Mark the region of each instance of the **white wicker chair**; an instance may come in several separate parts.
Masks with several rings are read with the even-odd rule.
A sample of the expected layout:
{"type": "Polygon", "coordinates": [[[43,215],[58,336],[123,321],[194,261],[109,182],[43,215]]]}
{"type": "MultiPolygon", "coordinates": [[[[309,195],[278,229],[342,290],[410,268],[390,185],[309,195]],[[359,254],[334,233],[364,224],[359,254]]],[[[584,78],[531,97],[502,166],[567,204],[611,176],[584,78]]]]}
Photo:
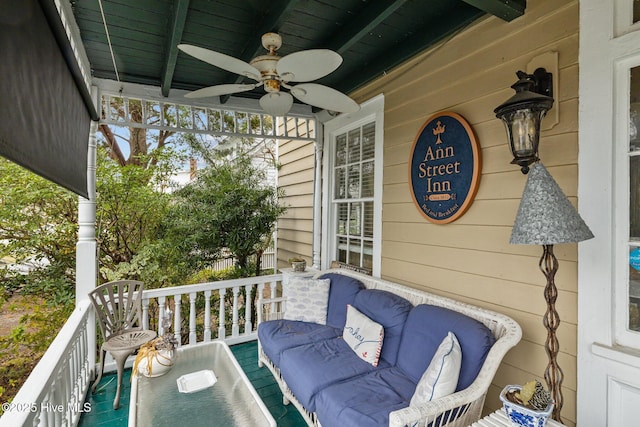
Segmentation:
{"type": "MultiPolygon", "coordinates": [[[[428,304],[445,307],[464,314],[481,322],[491,330],[496,339],[478,375],[472,384],[465,389],[442,398],[417,406],[408,407],[389,413],[389,427],[400,427],[418,425],[426,425],[432,427],[462,427],[470,425],[480,419],[487,391],[505,354],[520,341],[522,334],[520,326],[512,319],[504,315],[454,300],[348,270],[342,269],[333,269],[318,273],[316,277],[328,273],[336,273],[356,278],[363,282],[366,288],[385,290],[401,296],[415,305],[428,304]]],[[[284,396],[285,403],[292,402],[305,419],[309,426],[320,426],[315,413],[308,412],[296,398],[280,375],[278,367],[273,364],[262,350],[259,342],[259,364],[268,366],[278,383],[284,396]]],[[[263,299],[258,320],[273,320],[282,318],[286,304],[286,298],[263,299]]]]}

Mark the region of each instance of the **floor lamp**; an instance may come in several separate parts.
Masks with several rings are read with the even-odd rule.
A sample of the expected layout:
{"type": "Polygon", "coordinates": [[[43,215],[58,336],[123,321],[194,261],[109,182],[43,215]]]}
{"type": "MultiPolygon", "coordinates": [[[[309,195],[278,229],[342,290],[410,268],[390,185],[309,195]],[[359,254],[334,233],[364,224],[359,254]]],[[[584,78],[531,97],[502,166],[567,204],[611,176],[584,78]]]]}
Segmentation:
{"type": "Polygon", "coordinates": [[[540,268],[546,278],[546,284],[544,292],[547,308],[543,321],[548,333],[545,346],[549,361],[544,376],[548,388],[555,402],[552,418],[560,422],[560,414],[563,404],[562,387],[563,374],[557,362],[559,344],[556,334],[560,321],[555,305],[558,294],[555,282],[555,275],[558,269],[558,262],[553,252],[553,244],[574,243],[593,238],[593,234],[547,170],[541,163],[537,161],[530,169],[510,239],[511,244],[543,245],[543,253],[539,263],[540,268]]]}

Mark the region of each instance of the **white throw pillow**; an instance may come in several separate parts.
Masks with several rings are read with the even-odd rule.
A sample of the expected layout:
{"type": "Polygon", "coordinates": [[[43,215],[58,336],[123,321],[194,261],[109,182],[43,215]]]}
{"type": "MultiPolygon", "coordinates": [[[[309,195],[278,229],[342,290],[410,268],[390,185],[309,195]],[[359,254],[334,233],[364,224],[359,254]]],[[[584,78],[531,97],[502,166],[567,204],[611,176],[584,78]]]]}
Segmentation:
{"type": "Polygon", "coordinates": [[[343,337],[345,341],[360,358],[374,366],[378,366],[384,335],[384,330],[383,326],[375,322],[360,312],[353,306],[347,304],[347,313],[345,326],[343,332],[343,337]]]}
{"type": "Polygon", "coordinates": [[[456,388],[460,371],[462,356],[461,348],[455,335],[450,331],[439,346],[428,367],[419,381],[413,396],[410,402],[411,406],[418,405],[453,393],[456,388]]]}
{"type": "Polygon", "coordinates": [[[324,325],[326,324],[327,309],[330,285],[330,279],[314,279],[292,278],[288,283],[284,285],[283,293],[286,298],[286,304],[285,308],[284,319],[317,323],[324,325]]]}

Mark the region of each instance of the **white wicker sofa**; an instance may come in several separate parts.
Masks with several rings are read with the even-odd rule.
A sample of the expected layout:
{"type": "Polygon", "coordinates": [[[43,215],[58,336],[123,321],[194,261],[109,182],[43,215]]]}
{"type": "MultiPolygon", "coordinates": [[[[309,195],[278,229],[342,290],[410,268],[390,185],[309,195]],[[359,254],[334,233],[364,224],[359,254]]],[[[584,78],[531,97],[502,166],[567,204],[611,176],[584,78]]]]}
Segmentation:
{"type": "MultiPolygon", "coordinates": [[[[374,289],[388,292],[407,300],[413,308],[426,305],[440,307],[462,314],[486,326],[495,340],[488,350],[477,374],[469,385],[449,395],[417,405],[408,405],[388,411],[388,425],[396,427],[422,425],[433,426],[467,426],[480,419],[485,396],[498,367],[507,351],[518,343],[522,335],[520,326],[509,317],[477,307],[380,279],[343,269],[333,269],[317,273],[316,278],[324,276],[355,279],[363,284],[364,289],[374,289]]],[[[338,340],[343,337],[324,336],[325,331],[317,327],[299,322],[293,327],[302,329],[293,331],[290,327],[291,321],[282,321],[286,308],[286,298],[281,297],[262,300],[258,318],[259,322],[268,322],[263,327],[259,325],[259,364],[268,366],[283,392],[285,403],[291,402],[295,405],[310,426],[318,426],[323,421],[322,416],[318,417],[314,403],[311,411],[302,404],[300,400],[308,402],[309,397],[301,395],[298,399],[284,378],[288,378],[293,388],[300,390],[298,383],[301,376],[309,375],[310,369],[323,369],[313,365],[304,370],[306,359],[292,372],[291,367],[284,364],[294,359],[288,356],[310,345],[338,340]],[[281,334],[277,339],[290,340],[289,349],[285,349],[281,357],[271,356],[276,360],[272,361],[265,351],[266,340],[271,340],[275,334],[281,334]],[[282,328],[289,328],[289,334],[282,334],[282,328]],[[269,327],[269,334],[263,332],[269,327]]],[[[348,384],[349,378],[340,378],[341,385],[348,384]]],[[[325,394],[334,389],[327,388],[321,392],[325,394]]],[[[356,425],[352,420],[341,424],[356,425]]],[[[353,377],[362,378],[367,376],[358,374],[353,377]]],[[[379,405],[385,405],[382,393],[381,401],[379,405]]],[[[376,368],[371,368],[366,374],[370,374],[376,368]]],[[[358,387],[368,383],[360,381],[358,387]]],[[[387,338],[387,329],[385,325],[385,341],[387,338]]],[[[331,424],[338,423],[333,417],[331,424]]],[[[390,332],[388,340],[394,339],[390,332]]]]}

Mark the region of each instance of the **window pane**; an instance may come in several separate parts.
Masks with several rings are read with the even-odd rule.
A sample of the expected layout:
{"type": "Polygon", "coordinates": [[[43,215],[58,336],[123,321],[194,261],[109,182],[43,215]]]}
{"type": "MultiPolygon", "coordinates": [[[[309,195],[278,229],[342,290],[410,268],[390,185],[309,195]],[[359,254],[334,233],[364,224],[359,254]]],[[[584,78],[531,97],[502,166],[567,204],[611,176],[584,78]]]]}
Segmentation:
{"type": "Polygon", "coordinates": [[[341,262],[347,262],[347,238],[345,237],[340,237],[338,238],[337,247],[337,260],[341,262]]]}
{"type": "Polygon", "coordinates": [[[374,193],[374,161],[370,161],[362,163],[362,190],[361,197],[373,197],[374,193]]]}
{"type": "Polygon", "coordinates": [[[348,203],[340,203],[337,207],[337,231],[336,229],[337,234],[343,235],[347,234],[348,210],[348,203]]]}
{"type": "Polygon", "coordinates": [[[334,192],[334,199],[342,199],[346,198],[346,171],[344,167],[340,167],[335,169],[334,181],[335,185],[334,192]]]}
{"type": "Polygon", "coordinates": [[[374,210],[373,212],[373,202],[365,202],[364,205],[363,233],[364,237],[372,238],[373,236],[374,210]]]}
{"type": "Polygon", "coordinates": [[[349,260],[349,264],[359,266],[361,266],[361,254],[362,250],[361,245],[361,240],[357,239],[350,239],[349,246],[349,255],[348,253],[349,260]]]}
{"type": "Polygon", "coordinates": [[[375,123],[373,122],[364,126],[363,127],[362,155],[362,160],[373,159],[375,154],[375,123]]]}
{"type": "Polygon", "coordinates": [[[350,208],[349,219],[349,235],[356,236],[361,236],[361,217],[362,213],[361,210],[361,206],[360,202],[355,204],[351,204],[350,208]]]}
{"type": "Polygon", "coordinates": [[[360,129],[358,128],[348,132],[348,163],[358,162],[361,160],[360,151],[360,129]]]}
{"type": "Polygon", "coordinates": [[[369,241],[364,241],[363,250],[363,258],[362,267],[364,267],[368,269],[373,269],[373,242],[369,241]]]}
{"type": "Polygon", "coordinates": [[[352,166],[349,168],[348,185],[348,198],[360,198],[360,174],[359,165],[357,166],[352,166]]]}
{"type": "Polygon", "coordinates": [[[346,134],[341,134],[336,139],[336,151],[335,164],[338,166],[346,164],[346,134]]]}
{"type": "Polygon", "coordinates": [[[640,0],[633,0],[633,22],[635,23],[639,21],[640,21],[640,0]]]}

